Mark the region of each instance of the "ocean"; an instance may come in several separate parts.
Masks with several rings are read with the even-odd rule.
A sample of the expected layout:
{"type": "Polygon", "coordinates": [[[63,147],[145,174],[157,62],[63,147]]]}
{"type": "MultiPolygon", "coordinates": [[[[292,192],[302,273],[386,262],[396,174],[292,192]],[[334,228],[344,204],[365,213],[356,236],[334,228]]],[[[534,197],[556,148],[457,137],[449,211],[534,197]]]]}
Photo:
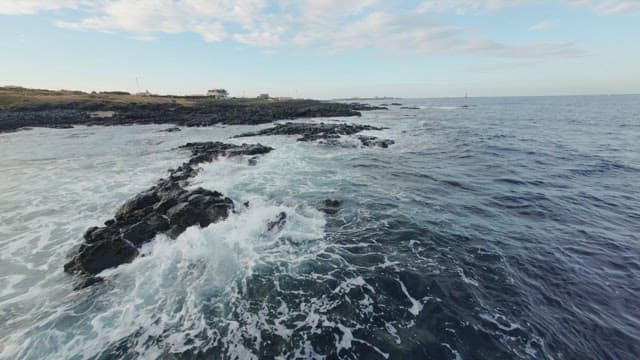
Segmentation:
{"type": "Polygon", "coordinates": [[[305,143],[291,136],[229,137],[272,125],[183,128],[181,132],[165,133],[162,125],[35,129],[0,136],[0,359],[637,359],[640,351],[640,96],[537,97],[399,100],[406,108],[364,112],[362,117],[301,120],[312,122],[353,122],[388,128],[364,133],[396,141],[390,148],[365,148],[353,137],[343,137],[338,144],[305,143]],[[103,272],[105,282],[73,292],[74,278],[63,272],[63,265],[81,241],[85,230],[112,218],[119,206],[188,159],[189,154],[175,148],[192,141],[258,142],[276,149],[248,167],[246,158],[226,158],[204,165],[190,186],[218,190],[235,201],[237,213],[205,228],[192,227],[174,240],[159,234],[134,262],[103,272]],[[267,224],[283,211],[288,219],[281,232],[267,231],[267,224]],[[326,198],[342,201],[338,213],[328,214],[321,210],[326,198]]]}

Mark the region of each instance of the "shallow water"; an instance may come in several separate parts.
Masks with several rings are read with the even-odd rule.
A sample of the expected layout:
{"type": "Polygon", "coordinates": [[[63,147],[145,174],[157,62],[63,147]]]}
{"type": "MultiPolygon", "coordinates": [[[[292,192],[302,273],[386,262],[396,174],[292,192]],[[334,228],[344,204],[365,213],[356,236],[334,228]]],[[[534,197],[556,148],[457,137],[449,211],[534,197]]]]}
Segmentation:
{"type": "Polygon", "coordinates": [[[354,139],[345,138],[341,147],[302,143],[286,136],[228,139],[233,135],[258,128],[250,125],[188,129],[178,133],[157,132],[165,126],[81,127],[70,129],[43,129],[0,135],[0,195],[0,359],[98,359],[301,358],[586,359],[636,359],[640,346],[640,96],[467,99],[467,110],[462,99],[403,100],[403,104],[420,108],[367,112],[362,118],[311,120],[361,122],[390,128],[369,134],[397,141],[389,149],[361,148],[354,139]],[[260,142],[277,149],[250,166],[241,158],[224,159],[204,166],[192,185],[220,191],[234,200],[238,211],[227,220],[202,229],[193,226],[174,241],[159,235],[135,262],[105,272],[106,282],[78,292],[71,291],[73,281],[61,268],[87,228],[108,220],[125,200],[146,188],[190,156],[174,148],[189,141],[260,142]],[[339,213],[329,216],[319,210],[327,197],[344,201],[339,213]],[[284,210],[289,218],[281,232],[268,232],[266,224],[284,210]]]}

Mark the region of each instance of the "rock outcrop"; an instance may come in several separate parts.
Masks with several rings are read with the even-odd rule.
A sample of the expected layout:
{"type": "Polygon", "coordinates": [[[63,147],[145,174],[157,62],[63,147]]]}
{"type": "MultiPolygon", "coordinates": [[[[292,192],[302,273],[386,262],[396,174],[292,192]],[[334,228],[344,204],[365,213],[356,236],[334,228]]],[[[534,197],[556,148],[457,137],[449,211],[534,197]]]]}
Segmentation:
{"type": "Polygon", "coordinates": [[[113,218],[105,222],[104,226],[89,228],[84,235],[84,240],[73,257],[63,268],[68,273],[76,273],[84,275],[76,287],[81,288],[97,283],[100,279],[92,276],[106,269],[133,261],[138,256],[140,247],[151,240],[158,234],[165,234],[172,238],[176,238],[189,227],[196,225],[203,227],[226,218],[234,209],[234,202],[218,192],[199,188],[192,190],[185,189],[189,179],[198,173],[197,165],[212,161],[221,156],[235,156],[244,155],[255,156],[267,153],[274,149],[261,145],[236,145],[217,142],[203,142],[199,143],[189,143],[179,148],[191,150],[191,159],[174,170],[170,170],[169,177],[162,179],[154,186],[136,196],[122,205],[113,218]]]}
{"type": "MultiPolygon", "coordinates": [[[[277,124],[273,127],[254,132],[246,133],[235,136],[236,138],[243,137],[259,136],[282,135],[300,135],[297,141],[311,142],[312,141],[321,141],[326,144],[331,144],[344,135],[353,135],[366,130],[384,130],[385,128],[374,127],[369,125],[338,123],[334,124],[318,123],[289,123],[277,124]]],[[[395,143],[393,140],[386,139],[382,139],[372,136],[361,136],[356,137],[363,145],[368,147],[377,146],[385,148],[395,143]]]]}

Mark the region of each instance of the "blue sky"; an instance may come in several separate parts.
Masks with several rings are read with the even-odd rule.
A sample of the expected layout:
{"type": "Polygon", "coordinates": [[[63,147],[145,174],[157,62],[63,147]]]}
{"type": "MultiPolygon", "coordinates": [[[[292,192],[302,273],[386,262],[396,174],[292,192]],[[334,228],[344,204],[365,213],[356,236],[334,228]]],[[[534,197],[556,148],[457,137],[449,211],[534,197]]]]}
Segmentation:
{"type": "Polygon", "coordinates": [[[282,96],[326,98],[356,96],[443,97],[452,96],[495,96],[640,93],[640,0],[448,0],[159,0],[0,0],[0,85],[19,85],[36,88],[95,90],[136,90],[136,77],[144,89],[163,94],[201,94],[209,88],[224,87],[237,96],[251,96],[265,92],[282,96]]]}

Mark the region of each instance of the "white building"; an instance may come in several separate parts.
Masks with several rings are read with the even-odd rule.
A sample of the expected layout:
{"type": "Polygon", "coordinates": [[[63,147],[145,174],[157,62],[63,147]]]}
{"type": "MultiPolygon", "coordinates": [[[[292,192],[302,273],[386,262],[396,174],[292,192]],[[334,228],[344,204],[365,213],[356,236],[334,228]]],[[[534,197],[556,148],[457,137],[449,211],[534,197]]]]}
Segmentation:
{"type": "Polygon", "coordinates": [[[212,97],[216,99],[225,99],[228,97],[228,93],[227,90],[223,89],[211,89],[213,90],[208,90],[207,95],[207,96],[212,97]]]}

